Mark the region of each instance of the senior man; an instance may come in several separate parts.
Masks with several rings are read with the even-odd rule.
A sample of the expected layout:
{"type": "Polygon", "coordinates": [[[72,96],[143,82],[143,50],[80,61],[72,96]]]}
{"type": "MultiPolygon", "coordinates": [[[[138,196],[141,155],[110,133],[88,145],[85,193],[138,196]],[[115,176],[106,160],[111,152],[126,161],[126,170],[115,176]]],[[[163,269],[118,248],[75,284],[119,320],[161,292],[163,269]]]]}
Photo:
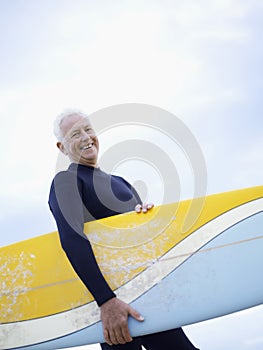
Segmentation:
{"type": "Polygon", "coordinates": [[[60,238],[61,245],[76,273],[93,296],[100,308],[105,342],[100,345],[103,350],[115,349],[132,350],[142,350],[142,345],[148,350],[176,349],[181,350],[196,350],[181,328],[163,332],[132,338],[128,326],[128,316],[132,317],[139,322],[143,322],[143,316],[136,310],[118,298],[109,286],[99,268],[90,243],[83,231],[84,223],[92,220],[96,220],[130,211],[146,212],[152,208],[153,204],[143,204],[137,192],[126,180],[121,177],[106,173],[99,168],[98,163],[99,142],[90,120],[87,115],[77,110],[63,113],[56,118],[54,132],[57,138],[57,146],[69,159],[71,163],[67,170],[58,173],[52,181],[49,199],[49,205],[56,222],[60,238]]]}

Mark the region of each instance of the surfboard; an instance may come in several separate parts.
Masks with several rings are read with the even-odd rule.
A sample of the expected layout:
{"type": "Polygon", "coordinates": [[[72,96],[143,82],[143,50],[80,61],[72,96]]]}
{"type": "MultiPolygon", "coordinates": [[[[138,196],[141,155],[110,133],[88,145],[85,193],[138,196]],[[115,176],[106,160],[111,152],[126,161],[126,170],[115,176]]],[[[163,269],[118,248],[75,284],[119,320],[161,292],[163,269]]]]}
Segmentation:
{"type": "MultiPolygon", "coordinates": [[[[128,213],[92,222],[85,224],[85,232],[91,242],[100,267],[113,290],[121,299],[130,304],[146,318],[143,323],[130,319],[129,326],[133,336],[157,332],[214,318],[261,304],[263,300],[263,281],[262,277],[263,259],[263,185],[199,198],[200,214],[190,220],[191,225],[184,225],[188,218],[193,200],[187,200],[155,207],[146,214],[128,213]]],[[[57,232],[52,232],[0,248],[1,281],[0,286],[1,303],[0,322],[0,349],[54,349],[104,342],[98,307],[93,298],[74,272],[61,249],[57,232]]]]}

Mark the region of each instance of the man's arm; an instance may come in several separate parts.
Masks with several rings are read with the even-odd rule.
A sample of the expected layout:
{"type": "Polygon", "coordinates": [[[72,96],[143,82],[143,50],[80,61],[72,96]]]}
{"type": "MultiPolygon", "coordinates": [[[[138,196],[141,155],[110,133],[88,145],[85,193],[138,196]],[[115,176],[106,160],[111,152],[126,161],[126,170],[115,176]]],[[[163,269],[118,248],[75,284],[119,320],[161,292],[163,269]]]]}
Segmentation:
{"type": "Polygon", "coordinates": [[[91,245],[89,241],[83,232],[84,223],[83,208],[83,204],[79,194],[79,190],[74,174],[60,173],[54,182],[51,189],[49,202],[50,208],[56,221],[60,237],[61,244],[72,266],[82,281],[94,297],[101,311],[101,318],[105,340],[109,345],[118,344],[124,344],[132,340],[128,327],[128,316],[134,317],[137,321],[143,321],[143,317],[135,310],[127,304],[117,298],[107,283],[102,274],[96,261],[91,245]]]}
{"type": "Polygon", "coordinates": [[[99,306],[115,296],[105,279],[100,270],[96,260],[90,243],[83,231],[84,226],[83,205],[78,189],[77,181],[75,176],[76,175],[64,172],[57,175],[51,187],[49,202],[50,208],[56,221],[62,247],[66,254],[72,266],[79,277],[94,297],[98,305],[99,306]]]}

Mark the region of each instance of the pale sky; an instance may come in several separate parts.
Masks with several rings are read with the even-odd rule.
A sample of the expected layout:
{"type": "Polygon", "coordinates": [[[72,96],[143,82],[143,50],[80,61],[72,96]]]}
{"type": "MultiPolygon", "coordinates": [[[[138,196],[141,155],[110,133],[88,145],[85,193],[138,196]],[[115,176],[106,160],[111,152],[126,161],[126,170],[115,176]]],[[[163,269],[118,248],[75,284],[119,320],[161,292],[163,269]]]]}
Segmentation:
{"type": "MultiPolygon", "coordinates": [[[[0,241],[2,245],[55,230],[55,225],[48,208],[47,201],[50,183],[55,173],[58,154],[52,132],[52,124],[56,115],[66,108],[78,108],[88,113],[93,113],[103,108],[126,103],[141,103],[159,107],[173,114],[183,122],[195,137],[202,151],[206,164],[208,178],[207,193],[214,193],[253,186],[262,185],[263,169],[263,121],[262,117],[263,65],[263,51],[261,40],[263,25],[263,2],[259,0],[224,0],[148,1],[124,0],[120,1],[98,0],[0,0],[0,45],[1,49],[0,80],[0,111],[2,132],[0,154],[2,163],[1,186],[0,241]]],[[[202,350],[221,349],[257,350],[263,348],[262,326],[263,314],[261,306],[241,313],[187,327],[188,334],[202,350]]],[[[101,152],[120,141],[114,130],[111,135],[101,134],[101,152]]],[[[152,190],[151,183],[156,182],[156,172],[149,175],[149,198],[158,202],[160,195],[152,190]]],[[[186,186],[183,176],[184,170],[182,155],[178,155],[177,167],[182,186],[186,186]]],[[[135,182],[134,174],[130,174],[123,163],[117,170],[135,182]]],[[[137,173],[143,176],[145,163],[137,173]]],[[[123,138],[132,136],[122,130],[123,138]]],[[[140,139],[135,128],[133,138],[140,139]]],[[[152,138],[148,142],[159,143],[152,138]]],[[[89,350],[99,346],[88,346],[89,350]]]]}

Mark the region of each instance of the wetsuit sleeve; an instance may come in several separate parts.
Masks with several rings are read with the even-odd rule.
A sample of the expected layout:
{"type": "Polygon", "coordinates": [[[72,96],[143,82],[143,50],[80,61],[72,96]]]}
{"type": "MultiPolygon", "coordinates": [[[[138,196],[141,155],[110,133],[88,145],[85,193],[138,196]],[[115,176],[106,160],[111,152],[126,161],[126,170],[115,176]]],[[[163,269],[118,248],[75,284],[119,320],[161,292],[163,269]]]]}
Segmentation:
{"type": "Polygon", "coordinates": [[[100,270],[95,257],[90,243],[83,231],[84,227],[84,222],[83,205],[79,190],[80,183],[77,183],[77,179],[75,175],[66,172],[62,172],[57,175],[54,180],[51,187],[49,201],[49,205],[56,222],[62,247],[66,254],[73,268],[79,277],[91,293],[99,306],[100,306],[108,300],[116,296],[110,288],[100,270]]]}
{"type": "MultiPolygon", "coordinates": [[[[134,187],[125,179],[121,177],[120,178],[126,185],[131,191],[138,205],[139,204],[143,204],[141,199],[138,193],[134,187]]],[[[136,208],[132,208],[133,211],[136,208]]]]}

